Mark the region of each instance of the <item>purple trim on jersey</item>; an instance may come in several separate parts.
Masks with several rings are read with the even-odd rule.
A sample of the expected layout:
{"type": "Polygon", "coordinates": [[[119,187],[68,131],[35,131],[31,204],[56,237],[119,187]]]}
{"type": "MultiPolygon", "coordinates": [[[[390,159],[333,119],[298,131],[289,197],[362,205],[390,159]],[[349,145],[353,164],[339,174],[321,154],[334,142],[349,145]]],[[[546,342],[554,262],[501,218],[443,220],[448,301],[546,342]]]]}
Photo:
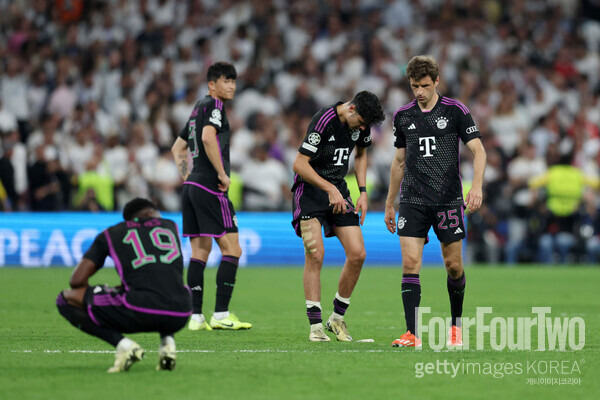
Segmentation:
{"type": "Polygon", "coordinates": [[[95,295],[93,299],[93,304],[97,306],[119,306],[123,305],[123,296],[121,295],[116,295],[114,296],[110,294],[101,294],[99,295],[95,295]]]}
{"type": "Polygon", "coordinates": [[[300,201],[300,197],[302,196],[304,188],[304,183],[300,183],[302,184],[299,184],[294,195],[294,200],[296,207],[296,209],[294,213],[294,219],[298,218],[301,212],[300,201]]]}
{"type": "Polygon", "coordinates": [[[315,131],[322,133],[322,129],[327,124],[324,125],[324,121],[331,116],[336,114],[333,108],[331,108],[323,114],[317,123],[315,127],[315,131]]]}
{"type": "Polygon", "coordinates": [[[336,112],[335,114],[334,112],[333,115],[329,116],[327,120],[324,123],[319,133],[323,133],[327,125],[333,118],[337,116],[336,112]]]}
{"type": "MultiPolygon", "coordinates": [[[[461,195],[463,198],[463,205],[464,203],[463,186],[461,172],[461,155],[459,150],[458,155],[458,172],[460,187],[460,191],[461,195]]],[[[458,137],[457,140],[457,145],[460,146],[460,137],[458,137]]],[[[463,220],[464,222],[464,217],[463,208],[465,207],[461,207],[461,214],[463,214],[463,220]]]]}
{"type": "Polygon", "coordinates": [[[109,253],[115,264],[115,266],[121,279],[122,284],[124,285],[125,291],[129,291],[129,288],[124,278],[122,265],[121,264],[120,260],[117,255],[111,240],[108,230],[105,230],[104,233],[105,237],[106,237],[109,249],[109,253]]]}
{"type": "Polygon", "coordinates": [[[60,292],[57,297],[56,300],[56,305],[59,306],[64,306],[68,305],[68,304],[65,299],[63,295],[63,292],[60,292]]]}
{"type": "Polygon", "coordinates": [[[97,320],[93,314],[92,310],[92,306],[90,305],[89,305],[87,307],[87,312],[91,320],[98,326],[100,326],[100,324],[97,320]]]}
{"type": "Polygon", "coordinates": [[[190,116],[190,118],[196,117],[198,114],[199,110],[198,108],[194,108],[190,116]]]}
{"type": "Polygon", "coordinates": [[[216,98],[214,98],[215,102],[215,107],[221,110],[223,109],[223,103],[220,99],[216,98]]]}
{"type": "Polygon", "coordinates": [[[215,192],[209,189],[202,185],[195,182],[187,181],[183,183],[186,184],[188,184],[196,186],[216,196],[222,196],[225,194],[222,192],[215,192]]]}
{"type": "Polygon", "coordinates": [[[219,238],[225,235],[226,233],[226,231],[222,232],[224,233],[218,234],[183,234],[183,237],[191,237],[189,238],[198,237],[210,237],[219,238]]]}
{"type": "Polygon", "coordinates": [[[402,106],[394,112],[393,116],[393,120],[394,119],[397,113],[401,111],[404,111],[413,107],[416,105],[416,100],[414,100],[409,103],[403,106],[402,106]]]}
{"type": "Polygon", "coordinates": [[[233,264],[238,265],[239,261],[239,258],[230,256],[222,256],[221,258],[221,262],[225,261],[233,264]]]}
{"type": "Polygon", "coordinates": [[[420,285],[420,278],[414,277],[403,277],[402,279],[402,283],[410,283],[420,285]]]}
{"type": "Polygon", "coordinates": [[[188,317],[194,312],[191,310],[184,312],[169,311],[165,310],[152,309],[135,306],[127,302],[128,301],[123,297],[123,305],[127,308],[137,312],[144,313],[148,314],[161,315],[176,317],[188,317]]]}
{"type": "Polygon", "coordinates": [[[470,112],[468,108],[462,103],[459,101],[452,99],[444,97],[443,97],[441,101],[442,104],[447,105],[452,105],[456,106],[462,110],[465,115],[469,114],[470,112]]]}

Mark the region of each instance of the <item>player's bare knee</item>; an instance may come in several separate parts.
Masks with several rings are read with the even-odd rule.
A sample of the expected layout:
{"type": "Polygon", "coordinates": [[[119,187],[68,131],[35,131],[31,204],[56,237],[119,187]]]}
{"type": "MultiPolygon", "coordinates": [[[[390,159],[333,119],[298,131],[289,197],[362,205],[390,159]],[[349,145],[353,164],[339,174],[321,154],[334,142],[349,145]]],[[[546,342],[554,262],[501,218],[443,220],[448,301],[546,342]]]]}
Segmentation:
{"type": "Polygon", "coordinates": [[[462,272],[462,265],[459,260],[458,260],[449,259],[444,261],[446,270],[451,277],[458,277],[462,272]]]}
{"type": "Polygon", "coordinates": [[[358,249],[354,250],[354,249],[349,252],[348,252],[346,257],[349,263],[356,266],[362,266],[363,263],[366,258],[366,251],[363,247],[363,249],[358,249]]]}

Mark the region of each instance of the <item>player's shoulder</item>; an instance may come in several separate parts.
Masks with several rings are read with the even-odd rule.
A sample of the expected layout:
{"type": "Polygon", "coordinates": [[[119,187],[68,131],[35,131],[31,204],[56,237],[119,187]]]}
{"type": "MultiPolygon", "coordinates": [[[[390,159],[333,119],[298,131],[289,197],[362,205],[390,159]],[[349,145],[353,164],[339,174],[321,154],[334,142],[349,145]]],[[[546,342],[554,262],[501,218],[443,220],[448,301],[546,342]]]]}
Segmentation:
{"type": "Polygon", "coordinates": [[[396,116],[401,116],[409,112],[414,109],[417,105],[417,100],[415,99],[410,102],[402,106],[395,111],[393,115],[393,121],[396,120],[396,116]]]}
{"type": "Polygon", "coordinates": [[[326,128],[337,115],[336,109],[336,105],[330,105],[320,109],[313,117],[311,124],[313,128],[312,130],[320,134],[324,133],[326,128]]]}
{"type": "Polygon", "coordinates": [[[451,109],[460,111],[461,113],[465,115],[470,114],[470,110],[463,103],[458,100],[449,97],[443,96],[441,96],[440,104],[443,106],[451,109]]]}

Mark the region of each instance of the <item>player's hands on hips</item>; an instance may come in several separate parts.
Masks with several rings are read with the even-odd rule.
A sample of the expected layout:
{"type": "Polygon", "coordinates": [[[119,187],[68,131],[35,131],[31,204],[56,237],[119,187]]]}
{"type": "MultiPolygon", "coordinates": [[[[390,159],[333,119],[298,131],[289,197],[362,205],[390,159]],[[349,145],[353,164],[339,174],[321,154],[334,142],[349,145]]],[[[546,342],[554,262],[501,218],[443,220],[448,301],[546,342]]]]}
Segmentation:
{"type": "Polygon", "coordinates": [[[346,202],[337,188],[333,184],[331,189],[327,191],[329,200],[329,206],[333,206],[333,214],[345,213],[347,209],[346,206],[346,202]]]}
{"type": "Polygon", "coordinates": [[[223,173],[218,175],[218,178],[220,182],[218,185],[218,189],[223,192],[227,192],[228,189],[231,183],[230,178],[226,175],[228,174],[223,173]]]}
{"type": "Polygon", "coordinates": [[[366,215],[368,207],[368,197],[366,192],[362,192],[357,200],[355,213],[359,213],[360,210],[360,225],[363,225],[366,215]]]}
{"type": "Polygon", "coordinates": [[[393,206],[387,206],[386,204],[385,211],[384,220],[387,228],[391,233],[395,233],[396,231],[396,223],[395,218],[396,214],[395,210],[393,206]]]}
{"type": "Polygon", "coordinates": [[[471,188],[471,189],[468,193],[465,200],[468,211],[471,212],[477,211],[481,206],[482,204],[482,189],[480,188],[471,188]]]}

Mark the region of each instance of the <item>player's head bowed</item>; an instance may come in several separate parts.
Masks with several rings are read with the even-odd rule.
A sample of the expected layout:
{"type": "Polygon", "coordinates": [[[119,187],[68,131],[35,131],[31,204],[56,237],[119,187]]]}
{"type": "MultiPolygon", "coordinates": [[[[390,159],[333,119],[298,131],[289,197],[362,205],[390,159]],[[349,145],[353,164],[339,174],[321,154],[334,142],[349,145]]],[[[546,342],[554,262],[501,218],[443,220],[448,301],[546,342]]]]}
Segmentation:
{"type": "Polygon", "coordinates": [[[129,221],[138,218],[159,217],[159,210],[157,206],[151,201],[147,199],[138,197],[128,202],[125,206],[123,210],[123,216],[124,220],[129,221]]]}
{"type": "Polygon", "coordinates": [[[383,108],[377,96],[369,91],[361,91],[355,95],[350,104],[355,106],[357,112],[364,120],[365,124],[370,126],[379,124],[384,121],[385,117],[383,108]]]}

